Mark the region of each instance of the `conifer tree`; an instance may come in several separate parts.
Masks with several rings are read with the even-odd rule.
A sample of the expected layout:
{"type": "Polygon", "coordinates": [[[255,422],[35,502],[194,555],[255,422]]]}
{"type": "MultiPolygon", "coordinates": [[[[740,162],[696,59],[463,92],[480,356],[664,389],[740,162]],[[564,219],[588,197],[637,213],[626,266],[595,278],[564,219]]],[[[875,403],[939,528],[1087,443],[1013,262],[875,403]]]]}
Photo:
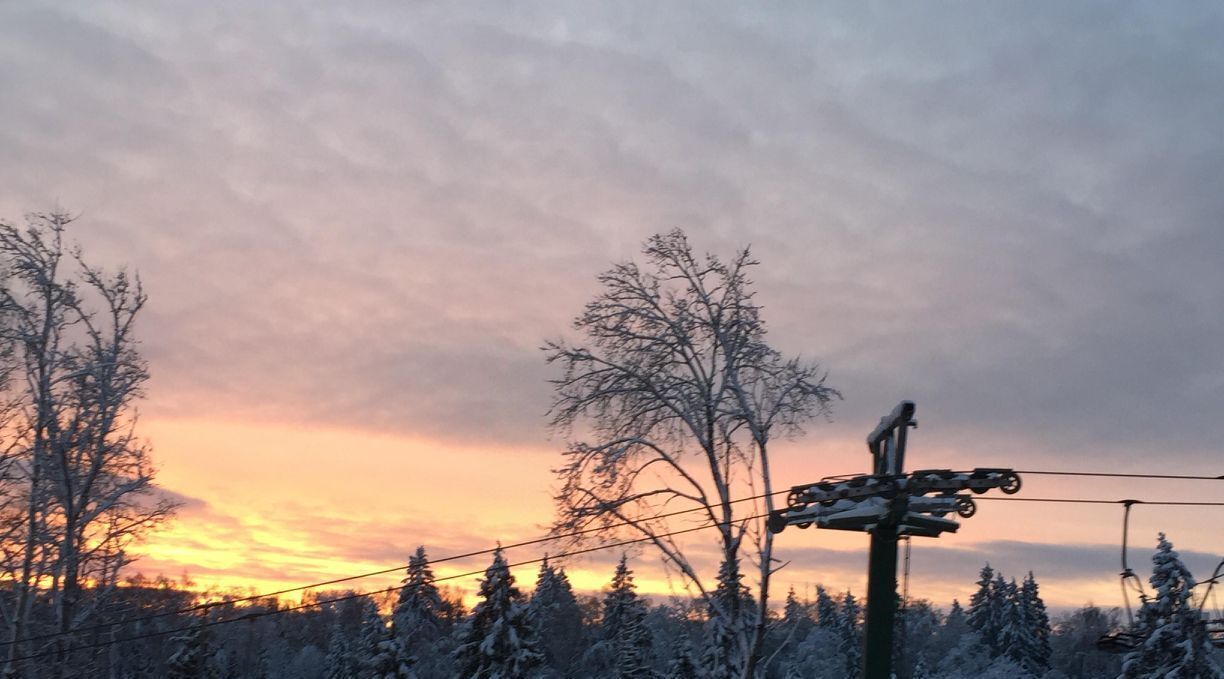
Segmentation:
{"type": "Polygon", "coordinates": [[[785,636],[785,643],[792,644],[801,643],[806,637],[813,625],[809,612],[809,607],[798,600],[793,585],[788,591],[783,613],[781,624],[782,631],[785,636]]]}
{"type": "Polygon", "coordinates": [[[1022,664],[1026,648],[1026,641],[1029,631],[1029,622],[1026,615],[1027,611],[1020,599],[1019,590],[1014,579],[1009,582],[1001,581],[1001,573],[996,577],[1000,583],[998,586],[999,628],[997,640],[998,655],[1007,656],[1018,664],[1022,664]]]}
{"type": "Polygon", "coordinates": [[[479,595],[481,600],[474,608],[471,616],[458,631],[459,644],[454,653],[457,675],[470,679],[517,679],[534,676],[543,661],[533,624],[499,545],[480,585],[479,595]]]}
{"type": "Polygon", "coordinates": [[[677,638],[674,646],[673,657],[666,674],[666,679],[702,679],[703,676],[696,660],[693,645],[687,634],[682,633],[677,638]]]}
{"type": "Polygon", "coordinates": [[[1157,550],[1153,556],[1153,573],[1149,581],[1156,594],[1140,608],[1137,627],[1143,642],[1124,658],[1122,679],[1137,679],[1149,677],[1184,679],[1222,679],[1224,672],[1211,658],[1212,650],[1203,619],[1191,599],[1191,590],[1196,582],[1163,532],[1159,533],[1157,550]]]}
{"type": "Polygon", "coordinates": [[[810,621],[807,615],[806,607],[798,600],[793,585],[788,590],[783,610],[783,619],[784,625],[789,626],[798,625],[802,620],[810,621]]]}
{"type": "Polygon", "coordinates": [[[546,664],[563,674],[567,674],[581,655],[583,642],[582,612],[573,593],[572,587],[563,569],[556,569],[548,562],[547,555],[541,565],[536,585],[529,604],[529,613],[536,626],[546,664]]]}
{"type": "Polygon", "coordinates": [[[444,598],[435,583],[435,577],[430,565],[424,546],[419,546],[411,556],[391,618],[392,633],[400,647],[399,652],[405,657],[413,661],[416,671],[426,676],[449,674],[446,659],[449,652],[449,634],[453,615],[452,604],[444,598]]]}
{"type": "Polygon", "coordinates": [[[373,601],[365,597],[362,601],[362,619],[358,644],[355,653],[358,675],[363,679],[413,679],[414,675],[411,669],[411,661],[399,640],[388,628],[373,601]]]}
{"type": "Polygon", "coordinates": [[[837,604],[824,587],[817,584],[816,593],[816,601],[817,623],[820,627],[835,627],[838,619],[838,609],[837,604]]]}
{"type": "Polygon", "coordinates": [[[408,642],[432,643],[443,635],[445,622],[449,615],[449,605],[443,598],[434,581],[435,577],[430,566],[424,546],[419,546],[410,559],[392,616],[392,624],[398,636],[408,642]]]}
{"type": "Polygon", "coordinates": [[[724,560],[720,566],[717,587],[710,598],[709,619],[707,625],[706,647],[701,663],[708,678],[715,679],[736,676],[746,660],[745,650],[739,647],[744,635],[734,625],[754,626],[756,610],[751,594],[743,583],[738,558],[724,560]]]}
{"type": "Polygon", "coordinates": [[[1023,639],[1023,649],[1019,661],[1022,666],[1035,676],[1041,676],[1050,666],[1051,649],[1050,644],[1051,627],[1045,605],[1039,594],[1039,589],[1031,570],[1025,578],[1019,591],[1019,602],[1024,611],[1024,618],[1026,622],[1026,633],[1023,639]]]}
{"type": "Polygon", "coordinates": [[[993,652],[998,644],[999,623],[997,595],[997,589],[994,570],[987,564],[981,569],[979,579],[976,583],[979,587],[970,598],[967,616],[967,622],[970,629],[976,632],[982,645],[993,652]]]}
{"type": "Polygon", "coordinates": [[[332,626],[324,668],[324,679],[357,679],[357,669],[351,643],[342,624],[337,620],[332,626]]]}
{"type": "Polygon", "coordinates": [[[945,656],[959,644],[969,630],[966,613],[957,599],[954,599],[949,611],[937,633],[937,649],[939,655],[945,656]]]}
{"type": "Polygon", "coordinates": [[[202,621],[182,631],[170,640],[177,646],[175,653],[168,659],[166,679],[218,679],[219,674],[213,661],[213,650],[211,646],[211,634],[202,621]]]}
{"type": "Polygon", "coordinates": [[[1014,580],[1009,584],[1002,572],[997,571],[993,582],[991,583],[989,597],[991,618],[993,622],[993,643],[987,645],[990,652],[991,657],[997,657],[1003,654],[1003,628],[1007,621],[1006,617],[1010,614],[1007,608],[1009,600],[1016,589],[1014,580]]]}
{"type": "Polygon", "coordinates": [[[632,573],[627,566],[627,559],[623,554],[614,573],[610,591],[605,596],[603,608],[602,631],[603,640],[610,648],[615,659],[614,676],[622,678],[652,676],[649,659],[650,651],[650,637],[644,625],[647,610],[644,603],[636,594],[632,573]]]}
{"type": "Polygon", "coordinates": [[[960,604],[958,599],[953,599],[951,606],[943,624],[945,628],[955,631],[958,635],[963,633],[968,627],[967,617],[964,610],[960,604]]]}
{"type": "Polygon", "coordinates": [[[845,660],[846,676],[857,676],[862,662],[862,639],[860,621],[862,610],[860,605],[851,592],[847,591],[843,599],[838,616],[837,628],[840,640],[840,647],[845,660]]]}

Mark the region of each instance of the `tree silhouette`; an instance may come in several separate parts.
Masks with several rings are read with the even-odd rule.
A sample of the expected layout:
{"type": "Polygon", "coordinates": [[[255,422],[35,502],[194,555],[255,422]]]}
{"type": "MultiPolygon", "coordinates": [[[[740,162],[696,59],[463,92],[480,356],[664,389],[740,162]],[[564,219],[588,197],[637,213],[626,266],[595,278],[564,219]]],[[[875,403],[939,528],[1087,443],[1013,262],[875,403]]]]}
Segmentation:
{"type": "Polygon", "coordinates": [[[757,263],[745,248],[727,263],[714,256],[696,256],[681,230],[651,237],[644,248],[645,268],[633,262],[620,263],[598,277],[602,289],[573,323],[584,342],[552,341],[545,345],[548,361],[561,367],[551,411],[551,426],[567,435],[582,431],[583,439],[573,441],[558,474],[563,486],[556,496],[558,514],[554,529],[559,534],[627,521],[631,531],[645,537],[703,598],[728,631],[739,637],[741,652],[731,659],[736,675],[753,676],[763,646],[770,577],[773,573],[772,540],[761,519],[743,519],[772,510],[772,494],[754,505],[732,503],[735,493],[771,493],[769,444],[775,437],[795,434],[812,416],[827,413],[838,393],[824,384],[824,374],[816,365],[784,357],[765,342],[765,328],[747,271],[757,263]],[[664,506],[691,506],[717,527],[722,563],[735,561],[745,549],[757,568],[758,611],[723,610],[679,543],[667,535],[667,522],[651,518],[664,506]]]}

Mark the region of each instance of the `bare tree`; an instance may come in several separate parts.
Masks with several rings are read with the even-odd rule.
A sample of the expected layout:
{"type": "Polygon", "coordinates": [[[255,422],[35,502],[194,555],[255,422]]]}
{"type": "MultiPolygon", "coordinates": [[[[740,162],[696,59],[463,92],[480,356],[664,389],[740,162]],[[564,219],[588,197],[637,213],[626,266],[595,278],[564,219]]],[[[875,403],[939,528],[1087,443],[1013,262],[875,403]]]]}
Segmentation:
{"type": "Polygon", "coordinates": [[[562,484],[557,496],[556,535],[624,522],[651,544],[735,635],[734,673],[752,677],[763,647],[770,577],[776,569],[770,535],[764,528],[764,515],[773,508],[768,449],[774,437],[797,435],[807,420],[828,413],[839,392],[825,385],[825,373],[815,364],[784,357],[765,342],[765,328],[746,272],[757,263],[745,248],[727,263],[712,255],[696,257],[682,231],[651,237],[645,247],[646,269],[631,261],[616,265],[597,279],[604,288],[573,322],[584,343],[550,342],[544,347],[549,362],[561,365],[563,376],[554,380],[555,398],[550,413],[553,429],[572,438],[563,466],[555,470],[562,484]],[[722,561],[734,573],[741,553],[747,556],[757,572],[755,611],[724,605],[675,537],[668,537],[669,522],[652,516],[688,505],[717,527],[722,561]],[[765,496],[751,503],[736,503],[736,494],[765,496]]]}
{"type": "Polygon", "coordinates": [[[85,263],[79,250],[65,246],[64,232],[71,219],[64,213],[30,216],[24,230],[0,221],[0,259],[9,277],[0,289],[4,347],[15,357],[17,377],[9,382],[5,401],[15,409],[4,430],[13,472],[4,477],[4,497],[21,497],[21,509],[4,515],[3,575],[13,583],[12,599],[0,601],[0,612],[7,627],[9,665],[21,651],[42,650],[48,642],[55,651],[55,673],[64,676],[70,667],[72,632],[92,617],[117,582],[119,570],[132,560],[126,549],[141,534],[170,515],[174,504],[153,495],[153,472],[146,445],[135,436],[135,403],[149,374],[133,333],[134,322],[146,299],[139,281],[122,270],[110,275],[85,263]],[[36,650],[20,642],[23,638],[53,634],[36,650]],[[32,614],[39,602],[50,614],[40,617],[32,614]]]}

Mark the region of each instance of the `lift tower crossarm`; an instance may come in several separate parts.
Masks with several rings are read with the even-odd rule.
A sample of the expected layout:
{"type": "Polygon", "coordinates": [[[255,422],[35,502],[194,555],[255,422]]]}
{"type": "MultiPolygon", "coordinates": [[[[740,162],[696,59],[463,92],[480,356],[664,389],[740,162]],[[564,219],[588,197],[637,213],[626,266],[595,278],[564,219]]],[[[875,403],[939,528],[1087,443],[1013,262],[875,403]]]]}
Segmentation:
{"type": "Polygon", "coordinates": [[[916,426],[914,402],[902,400],[866,438],[872,457],[872,473],[849,478],[840,477],[792,487],[787,496],[787,506],[770,513],[767,525],[769,532],[780,533],[789,525],[868,532],[871,536],[865,628],[863,676],[867,679],[889,679],[892,674],[892,637],[896,611],[897,536],[935,537],[958,529],[960,523],[946,516],[954,513],[965,519],[976,513],[976,503],[966,491],[979,494],[995,488],[1009,495],[1020,491],[1021,479],[1012,469],[979,468],[968,471],[925,469],[907,474],[903,472],[908,429],[916,426]]]}

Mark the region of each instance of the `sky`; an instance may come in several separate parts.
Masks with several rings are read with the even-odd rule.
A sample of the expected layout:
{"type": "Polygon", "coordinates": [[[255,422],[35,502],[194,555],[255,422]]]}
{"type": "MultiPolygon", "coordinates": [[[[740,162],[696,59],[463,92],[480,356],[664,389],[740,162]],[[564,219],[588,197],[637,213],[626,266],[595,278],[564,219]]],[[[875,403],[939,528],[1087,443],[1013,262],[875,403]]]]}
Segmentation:
{"type": "MultiPolygon", "coordinates": [[[[842,396],[831,417],[774,450],[775,484],[785,486],[868,469],[864,435],[901,399],[915,400],[921,426],[910,439],[911,466],[1221,474],[1224,433],[1224,47],[1224,11],[1215,3],[799,3],[79,2],[0,2],[0,219],[19,224],[24,213],[61,208],[79,215],[72,234],[94,262],[137,269],[151,298],[138,330],[152,374],[139,431],[153,444],[161,489],[183,502],[177,519],[142,544],[137,569],[219,587],[276,588],[396,566],[420,543],[436,558],[539,536],[551,521],[553,475],[566,441],[546,429],[551,376],[539,346],[570,334],[570,321],[599,290],[596,274],[636,254],[649,235],[682,227],[698,250],[726,256],[748,245],[761,264],[752,275],[775,348],[822,364],[842,396]]],[[[911,594],[943,603],[967,596],[984,561],[1017,578],[1032,569],[1052,606],[1118,605],[1120,507],[984,502],[957,534],[913,542],[911,594]]],[[[777,540],[784,584],[863,590],[866,536],[792,529],[777,540]]],[[[1163,529],[1202,578],[1224,554],[1224,508],[1135,508],[1131,563],[1140,572],[1163,529]]],[[[1219,500],[1218,483],[1025,478],[1025,495],[1172,500],[1219,500]]],[[[599,590],[618,554],[567,562],[579,589],[599,590]]],[[[648,551],[633,554],[643,591],[665,594],[673,584],[648,551]]],[[[439,564],[440,576],[483,568],[484,557],[439,564]]],[[[511,551],[511,561],[538,557],[534,548],[511,551]]]]}

